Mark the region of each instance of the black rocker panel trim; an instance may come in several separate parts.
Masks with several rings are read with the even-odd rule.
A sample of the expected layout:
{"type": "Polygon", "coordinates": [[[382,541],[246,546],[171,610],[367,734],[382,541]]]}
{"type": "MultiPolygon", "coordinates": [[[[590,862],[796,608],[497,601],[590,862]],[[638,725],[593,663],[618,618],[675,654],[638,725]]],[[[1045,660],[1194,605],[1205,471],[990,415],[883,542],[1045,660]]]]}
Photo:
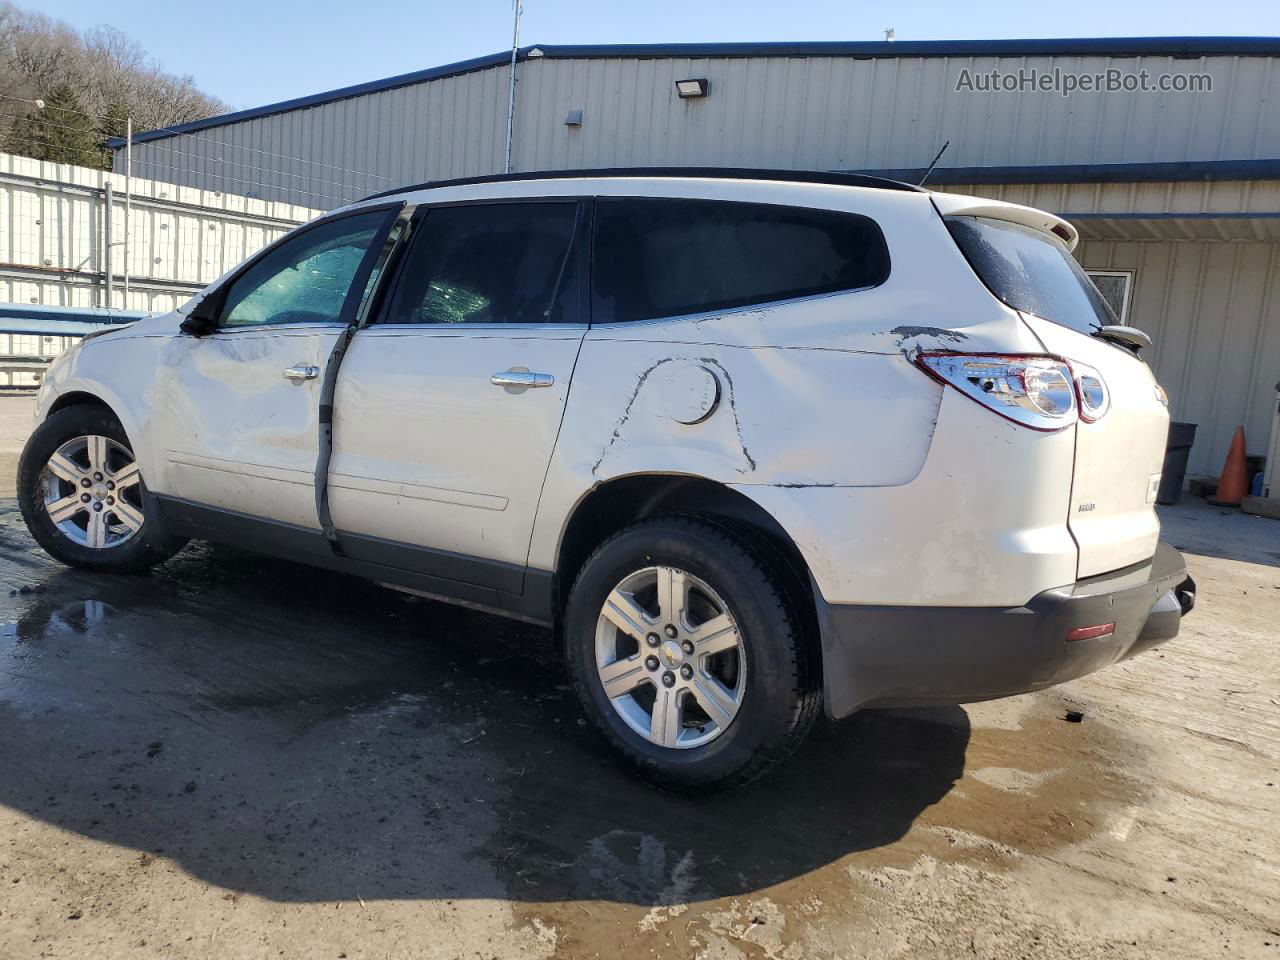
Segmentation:
{"type": "Polygon", "coordinates": [[[548,623],[553,620],[554,575],[550,571],[528,570],[513,564],[338,531],[344,556],[335,555],[322,531],[158,494],[149,494],[150,515],[159,517],[165,535],[201,538],[260,553],[430,593],[445,599],[482,606],[497,612],[548,623]]]}

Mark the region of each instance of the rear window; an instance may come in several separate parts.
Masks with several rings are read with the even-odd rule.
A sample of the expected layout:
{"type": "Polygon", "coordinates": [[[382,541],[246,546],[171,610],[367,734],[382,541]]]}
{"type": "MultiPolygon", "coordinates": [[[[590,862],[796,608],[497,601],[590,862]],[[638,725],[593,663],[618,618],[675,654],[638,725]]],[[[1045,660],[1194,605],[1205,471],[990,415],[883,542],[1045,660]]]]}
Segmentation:
{"type": "Polygon", "coordinates": [[[859,215],[804,208],[722,201],[651,198],[599,199],[595,212],[592,322],[626,322],[714,311],[800,297],[876,286],[888,278],[890,260],[883,236],[875,221],[859,215]]]}
{"type": "Polygon", "coordinates": [[[956,217],[947,219],[948,229],[975,271],[992,293],[1009,306],[1089,335],[1101,326],[1118,323],[1109,306],[1067,248],[1060,240],[1035,229],[1010,222],[978,217],[956,217]]]}

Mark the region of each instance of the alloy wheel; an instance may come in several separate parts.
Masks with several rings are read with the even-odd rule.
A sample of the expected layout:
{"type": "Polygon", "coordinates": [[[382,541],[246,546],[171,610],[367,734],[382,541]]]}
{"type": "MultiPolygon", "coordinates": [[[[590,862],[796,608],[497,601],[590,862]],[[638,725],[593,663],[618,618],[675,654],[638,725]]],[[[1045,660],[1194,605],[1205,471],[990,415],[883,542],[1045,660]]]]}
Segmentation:
{"type": "Polygon", "coordinates": [[[628,575],[607,595],[596,625],[595,656],[599,681],[614,710],[632,730],[657,746],[686,750],[706,744],[723,734],[739,712],[745,690],[747,664],[742,636],[729,606],[706,582],[687,572],[671,566],[649,566],[628,575]]]}
{"type": "Polygon", "coordinates": [[[44,508],[56,528],[71,541],[84,547],[103,550],[119,546],[137,536],[144,522],[139,471],[132,452],[117,441],[97,434],[74,438],[62,444],[49,458],[42,473],[44,508]]]}

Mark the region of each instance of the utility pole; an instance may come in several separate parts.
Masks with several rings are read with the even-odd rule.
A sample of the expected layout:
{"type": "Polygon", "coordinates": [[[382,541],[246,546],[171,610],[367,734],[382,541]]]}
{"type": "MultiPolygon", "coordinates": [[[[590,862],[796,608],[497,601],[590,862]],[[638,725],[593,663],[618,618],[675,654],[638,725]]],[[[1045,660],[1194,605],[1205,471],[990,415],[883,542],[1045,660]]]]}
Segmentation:
{"type": "Polygon", "coordinates": [[[522,0],[513,0],[514,8],[514,20],[512,45],[510,62],[509,99],[506,129],[506,141],[504,173],[512,173],[513,135],[513,127],[515,107],[517,57],[519,42],[519,29],[522,10],[522,0]]]}
{"type": "Polygon", "coordinates": [[[131,116],[126,119],[126,153],[125,176],[126,181],[124,239],[123,286],[123,298],[122,307],[127,310],[129,306],[130,278],[131,196],[132,156],[132,120],[131,116]]]}
{"type": "Polygon", "coordinates": [[[114,204],[112,184],[108,178],[104,187],[104,200],[105,212],[103,220],[104,228],[104,243],[103,260],[105,283],[105,292],[104,301],[101,305],[110,310],[112,306],[114,281],[112,252],[113,240],[113,220],[114,204]]]}

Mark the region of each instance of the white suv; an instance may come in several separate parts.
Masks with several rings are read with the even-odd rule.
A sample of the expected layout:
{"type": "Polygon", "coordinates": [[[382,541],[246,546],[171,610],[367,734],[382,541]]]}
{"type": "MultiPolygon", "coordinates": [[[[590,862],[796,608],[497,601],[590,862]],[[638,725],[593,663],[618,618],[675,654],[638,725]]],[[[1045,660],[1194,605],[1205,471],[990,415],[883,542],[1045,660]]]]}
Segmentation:
{"type": "Polygon", "coordinates": [[[58,560],[100,571],[138,570],[169,556],[188,536],[218,540],[358,575],[398,588],[556,626],[584,709],[616,749],[649,777],[676,788],[744,782],[793,750],[823,706],[835,718],[868,706],[959,703],[1038,689],[1087,673],[1174,636],[1195,595],[1181,556],[1159,541],[1154,505],[1168,422],[1166,397],[1138,353],[1145,336],[1117,322],[1069,252],[1077,237],[1070,224],[1041,211],[870,178],[756,171],[622,170],[493,177],[425,185],[371,198],[298,228],[175,312],[88,338],[49,370],[19,472],[21,508],[33,535],[58,560]]]}

